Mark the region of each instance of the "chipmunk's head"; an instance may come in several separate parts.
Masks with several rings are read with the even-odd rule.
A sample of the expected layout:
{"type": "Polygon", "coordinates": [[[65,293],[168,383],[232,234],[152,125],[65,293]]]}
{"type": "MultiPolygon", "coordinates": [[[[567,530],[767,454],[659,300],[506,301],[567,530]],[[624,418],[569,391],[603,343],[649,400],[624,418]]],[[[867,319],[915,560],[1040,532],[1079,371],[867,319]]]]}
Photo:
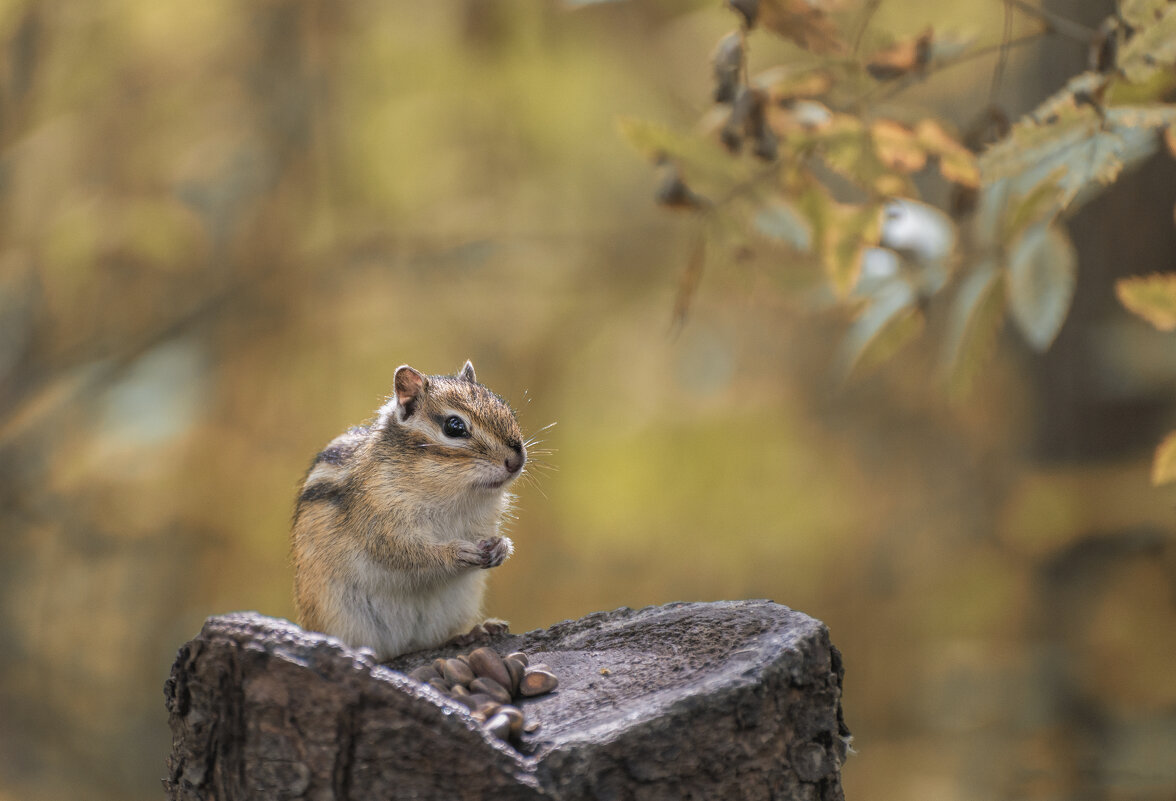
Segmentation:
{"type": "Polygon", "coordinates": [[[423,490],[439,497],[475,493],[500,496],[507,486],[522,473],[527,457],[526,447],[514,413],[504,400],[478,382],[471,362],[467,361],[456,376],[428,376],[407,365],[397,368],[394,379],[394,392],[379,415],[385,438],[397,444],[400,452],[407,450],[417,455],[411,467],[423,490]]]}

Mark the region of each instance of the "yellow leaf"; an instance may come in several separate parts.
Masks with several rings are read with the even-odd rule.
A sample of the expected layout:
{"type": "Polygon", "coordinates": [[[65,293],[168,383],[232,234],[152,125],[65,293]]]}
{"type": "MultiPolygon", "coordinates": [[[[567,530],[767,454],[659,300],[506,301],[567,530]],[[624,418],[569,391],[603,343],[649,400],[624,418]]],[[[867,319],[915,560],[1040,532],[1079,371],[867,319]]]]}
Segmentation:
{"type": "Polygon", "coordinates": [[[1160,485],[1176,481],[1176,431],[1167,435],[1157,448],[1153,460],[1151,477],[1153,485],[1160,485]]]}
{"type": "Polygon", "coordinates": [[[922,69],[929,63],[932,53],[932,44],[933,30],[929,27],[916,37],[900,41],[890,47],[875,53],[868,60],[866,66],[867,72],[877,80],[891,80],[922,69]]]}
{"type": "Polygon", "coordinates": [[[901,124],[890,120],[880,119],[871,124],[871,135],[873,139],[876,154],[883,164],[889,168],[905,173],[916,172],[926,164],[926,153],[919,145],[913,132],[901,124]]]}
{"type": "Polygon", "coordinates": [[[1127,309],[1146,320],[1162,332],[1176,330],[1176,272],[1139,277],[1124,278],[1116,282],[1116,293],[1121,302],[1127,309]]]}
{"type": "Polygon", "coordinates": [[[929,154],[937,157],[941,174],[948,180],[966,187],[975,188],[979,186],[980,174],[976,156],[943,128],[941,124],[932,119],[924,119],[918,123],[915,129],[915,136],[919,144],[929,154]]]}
{"type": "Polygon", "coordinates": [[[881,228],[881,210],[876,206],[854,206],[833,203],[829,209],[829,215],[823,228],[822,259],[827,276],[839,298],[846,298],[859,278],[862,256],[866,248],[877,244],[881,228]]]}

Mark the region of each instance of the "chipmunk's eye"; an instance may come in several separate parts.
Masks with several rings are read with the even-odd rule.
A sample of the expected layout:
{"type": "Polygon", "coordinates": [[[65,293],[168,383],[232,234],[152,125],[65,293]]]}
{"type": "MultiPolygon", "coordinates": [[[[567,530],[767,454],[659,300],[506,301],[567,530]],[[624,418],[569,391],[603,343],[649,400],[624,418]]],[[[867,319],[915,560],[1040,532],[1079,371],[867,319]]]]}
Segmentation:
{"type": "Polygon", "coordinates": [[[442,427],[443,433],[449,437],[455,438],[468,437],[470,434],[465,422],[459,417],[455,415],[451,415],[444,420],[442,427]]]}

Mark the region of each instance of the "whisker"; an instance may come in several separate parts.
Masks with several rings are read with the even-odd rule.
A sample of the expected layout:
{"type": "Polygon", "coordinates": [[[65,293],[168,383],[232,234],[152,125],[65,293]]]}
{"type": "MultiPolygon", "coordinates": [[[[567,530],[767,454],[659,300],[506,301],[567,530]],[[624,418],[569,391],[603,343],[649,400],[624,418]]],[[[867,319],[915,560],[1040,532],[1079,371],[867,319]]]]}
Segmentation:
{"type": "Polygon", "coordinates": [[[549,500],[549,498],[540,486],[536,478],[533,474],[528,474],[524,473],[524,475],[520,477],[520,481],[526,480],[526,483],[541,495],[545,500],[549,500]]]}

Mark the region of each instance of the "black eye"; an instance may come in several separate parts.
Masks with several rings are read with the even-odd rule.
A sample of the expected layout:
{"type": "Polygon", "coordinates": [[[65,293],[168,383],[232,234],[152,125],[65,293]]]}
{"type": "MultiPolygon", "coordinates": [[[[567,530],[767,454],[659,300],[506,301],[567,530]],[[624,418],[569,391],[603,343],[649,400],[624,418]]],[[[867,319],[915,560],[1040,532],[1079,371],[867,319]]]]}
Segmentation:
{"type": "Polygon", "coordinates": [[[459,417],[455,415],[451,415],[444,420],[442,427],[443,433],[449,437],[455,438],[468,437],[469,431],[464,421],[459,417]]]}

